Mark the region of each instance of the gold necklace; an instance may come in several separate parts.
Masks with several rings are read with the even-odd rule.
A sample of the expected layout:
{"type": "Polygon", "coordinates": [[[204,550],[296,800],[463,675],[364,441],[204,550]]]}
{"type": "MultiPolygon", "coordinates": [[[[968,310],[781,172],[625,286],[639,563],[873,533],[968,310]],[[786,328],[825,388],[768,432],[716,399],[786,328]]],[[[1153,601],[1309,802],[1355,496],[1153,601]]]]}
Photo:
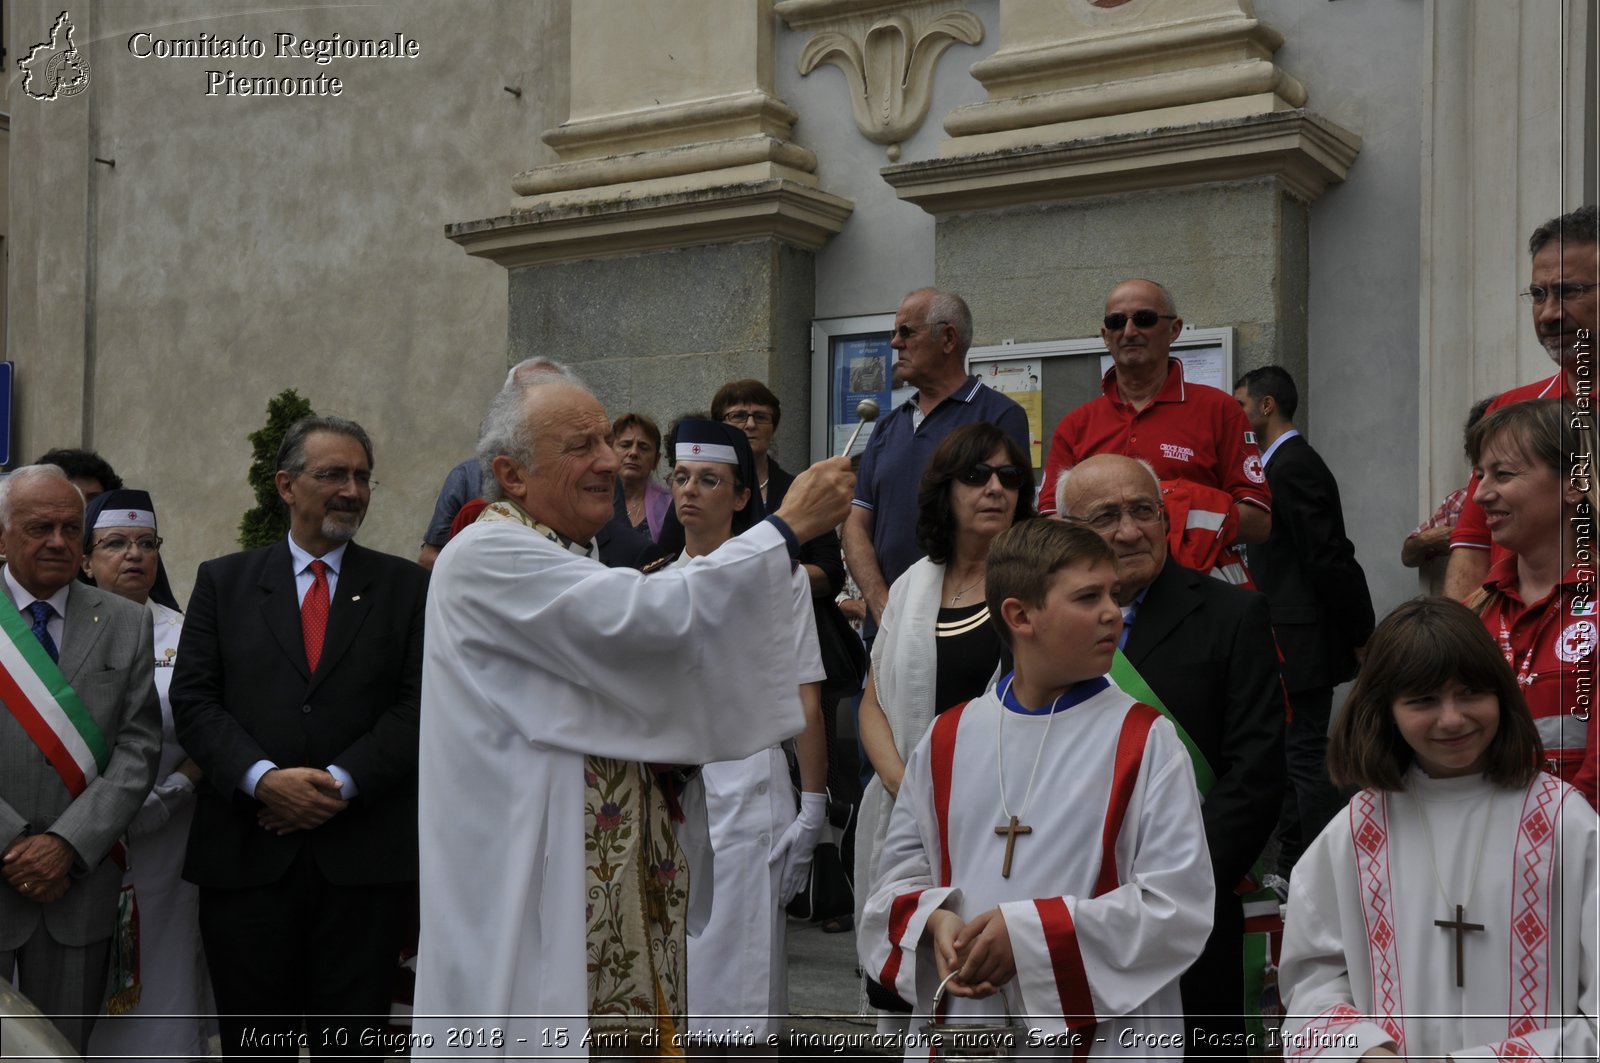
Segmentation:
{"type": "Polygon", "coordinates": [[[981,568],[978,577],[970,583],[956,591],[951,599],[951,606],[958,605],[966,592],[984,581],[985,572],[981,568]]]}

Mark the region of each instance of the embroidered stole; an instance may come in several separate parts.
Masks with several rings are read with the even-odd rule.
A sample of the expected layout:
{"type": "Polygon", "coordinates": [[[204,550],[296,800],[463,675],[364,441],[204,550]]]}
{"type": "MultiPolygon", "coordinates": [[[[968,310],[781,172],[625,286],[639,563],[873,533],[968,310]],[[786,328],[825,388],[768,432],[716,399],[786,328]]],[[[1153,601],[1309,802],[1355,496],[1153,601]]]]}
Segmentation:
{"type": "MultiPolygon", "coordinates": [[[[589,1027],[607,1047],[607,1055],[632,1054],[640,1057],[681,1058],[681,1036],[687,1013],[686,947],[689,871],[673,826],[671,808],[648,765],[639,762],[588,756],[584,765],[585,913],[589,1027]],[[613,1051],[625,1043],[626,1052],[613,1051]]],[[[567,550],[573,541],[534,519],[508,500],[489,504],[478,517],[478,521],[512,521],[530,528],[567,550]]]]}
{"type": "MultiPolygon", "coordinates": [[[[1556,844],[1555,824],[1561,797],[1560,783],[1552,776],[1540,772],[1526,790],[1510,867],[1514,878],[1508,940],[1512,987],[1507,1031],[1508,1039],[1517,1039],[1545,1024],[1550,1013],[1551,949],[1550,903],[1556,844]]],[[[1370,1019],[1383,1027],[1394,1038],[1399,1055],[1406,1055],[1401,960],[1392,923],[1394,903],[1390,875],[1388,795],[1364,789],[1349,805],[1350,829],[1360,887],[1373,993],[1370,1019]]]]}
{"type": "MultiPolygon", "coordinates": [[[[0,608],[0,700],[45,757],[75,800],[109,764],[110,748],[101,729],[16,608],[0,608]]],[[[111,995],[107,1003],[108,1014],[119,1014],[135,1006],[140,998],[138,947],[138,912],[131,885],[123,885],[118,902],[118,925],[114,935],[111,995]]],[[[116,865],[126,871],[128,864],[125,846],[119,840],[109,854],[116,865]]]]}

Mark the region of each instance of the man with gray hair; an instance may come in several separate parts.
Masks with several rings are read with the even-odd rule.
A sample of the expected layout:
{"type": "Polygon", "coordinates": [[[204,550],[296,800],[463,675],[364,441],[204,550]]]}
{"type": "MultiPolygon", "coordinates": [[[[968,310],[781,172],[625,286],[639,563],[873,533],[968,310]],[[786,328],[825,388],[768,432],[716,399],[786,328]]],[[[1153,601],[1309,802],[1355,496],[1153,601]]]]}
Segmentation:
{"type": "Polygon", "coordinates": [[[202,563],[184,624],[170,694],[178,739],[203,770],[183,876],[200,887],[200,927],[218,1005],[224,1057],[275,1055],[292,1061],[305,1044],[314,1055],[346,1054],[385,1024],[416,889],[416,777],[426,573],[413,563],[353,543],[371,498],[372,447],[360,424],[337,417],[307,417],[292,425],[279,448],[276,487],[289,513],[289,536],[278,544],[202,563]]]}
{"type": "MultiPolygon", "coordinates": [[[[146,612],[134,603],[75,580],[82,564],[84,497],[57,465],[22,466],[0,482],[0,542],[6,557],[2,578],[8,601],[0,604],[0,669],[7,690],[0,713],[0,980],[12,981],[51,1018],[80,1054],[86,1052],[90,1029],[107,1000],[107,973],[119,917],[121,837],[153,785],[161,743],[161,714],[153,679],[152,627],[146,612]]],[[[131,992],[134,967],[124,962],[112,988],[131,992]]]]}
{"type": "MultiPolygon", "coordinates": [[[[1489,405],[1487,413],[1521,401],[1550,397],[1583,404],[1576,408],[1586,411],[1593,387],[1595,331],[1600,325],[1600,226],[1595,205],[1589,204],[1545,222],[1530,237],[1531,272],[1529,288],[1523,293],[1529,301],[1536,336],[1557,368],[1553,376],[1505,391],[1489,405]]],[[[1459,517],[1451,535],[1444,594],[1461,601],[1483,587],[1492,565],[1511,555],[1492,542],[1485,514],[1474,498],[1481,477],[1475,472],[1470,479],[1459,517]]]]}
{"type": "MultiPolygon", "coordinates": [[[[466,504],[482,496],[484,476],[480,463],[475,455],[452,467],[447,475],[436,500],[435,509],[425,532],[417,563],[430,571],[440,551],[449,540],[451,528],[457,514],[466,504]]],[[[518,381],[530,383],[539,378],[552,380],[575,379],[569,367],[548,358],[540,356],[522,360],[508,371],[502,389],[518,381]]]]}
{"type": "Polygon", "coordinates": [[[917,497],[921,475],[935,448],[955,429],[981,421],[995,423],[1026,453],[1031,453],[1031,434],[1025,413],[1015,401],[991,389],[967,371],[966,358],[973,336],[973,318],[965,301],[953,292],[925,287],[906,294],[897,312],[889,346],[898,353],[892,370],[895,387],[915,386],[916,394],[878,420],[862,453],[855,497],[841,536],[846,564],[870,610],[865,626],[870,639],[887,603],[889,585],[923,555],[916,541],[917,497]]]}
{"type": "Polygon", "coordinates": [[[1208,789],[1202,784],[1202,817],[1215,880],[1214,928],[1200,957],[1181,979],[1180,988],[1190,1031],[1186,1054],[1243,1057],[1243,913],[1238,887],[1251,870],[1276,825],[1284,781],[1284,727],[1286,707],[1265,597],[1176,564],[1167,553],[1168,520],[1157,475],[1146,463],[1119,455],[1099,455],[1083,460],[1057,481],[1057,516],[1100,533],[1117,555],[1119,592],[1125,623],[1120,651],[1188,737],[1198,779],[1214,778],[1208,789]]]}
{"type": "MultiPolygon", "coordinates": [[[[429,570],[447,542],[462,510],[483,498],[486,473],[475,454],[451,469],[441,489],[417,560],[418,564],[429,570]]],[[[597,535],[599,558],[607,566],[641,568],[665,556],[648,537],[639,533],[625,519],[619,518],[608,523],[597,535]]],[[[544,357],[533,357],[520,362],[509,371],[502,388],[508,388],[515,384],[526,386],[552,382],[580,383],[569,367],[544,357]]],[[[470,512],[459,521],[464,523],[475,515],[470,512]]]]}
{"type": "Polygon", "coordinates": [[[686,1020],[685,926],[703,924],[710,905],[704,811],[670,766],[743,758],[802,730],[791,575],[799,546],[844,518],[854,480],[845,458],[827,460],[798,476],[775,514],[689,565],[651,574],[603,567],[595,558],[595,536],[612,517],[617,459],[609,417],[594,394],[566,380],[529,387],[514,381],[496,396],[484,421],[480,445],[490,506],[445,548],[435,564],[424,673],[420,782],[422,926],[415,1004],[416,1034],[432,1037],[431,1052],[477,1056],[642,1056],[666,1052],[686,1020]],[[471,1015],[474,1034],[460,1037],[462,1017],[471,1015]]]}

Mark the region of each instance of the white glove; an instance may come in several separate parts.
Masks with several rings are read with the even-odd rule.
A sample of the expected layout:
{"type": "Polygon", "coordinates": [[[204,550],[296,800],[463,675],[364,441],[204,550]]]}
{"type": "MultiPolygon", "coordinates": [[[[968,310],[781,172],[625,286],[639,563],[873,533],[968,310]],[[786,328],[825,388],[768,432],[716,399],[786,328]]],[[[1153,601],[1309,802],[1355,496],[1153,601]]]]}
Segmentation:
{"type": "Polygon", "coordinates": [[[813,858],[826,818],[826,794],[803,792],[798,816],[785,831],[771,851],[769,865],[781,865],[779,904],[786,905],[804,888],[808,880],[813,858]]]}

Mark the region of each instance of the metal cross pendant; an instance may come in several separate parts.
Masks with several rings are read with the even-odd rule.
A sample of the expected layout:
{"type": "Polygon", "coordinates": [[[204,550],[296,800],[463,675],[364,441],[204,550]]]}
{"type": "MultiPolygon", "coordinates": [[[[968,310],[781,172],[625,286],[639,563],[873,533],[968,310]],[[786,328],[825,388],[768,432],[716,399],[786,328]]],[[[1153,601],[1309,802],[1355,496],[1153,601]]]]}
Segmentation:
{"type": "Polygon", "coordinates": [[[1464,950],[1463,932],[1468,931],[1482,931],[1486,928],[1481,924],[1468,923],[1464,922],[1464,906],[1457,904],[1455,908],[1456,913],[1454,921],[1435,920],[1435,926],[1454,931],[1456,958],[1456,987],[1464,987],[1464,950]]]}
{"type": "Polygon", "coordinates": [[[996,835],[1006,835],[1007,839],[1002,870],[1002,878],[1009,878],[1014,854],[1014,847],[1017,835],[1022,834],[1031,834],[1031,827],[1019,824],[1019,819],[1015,814],[1009,817],[1009,824],[994,828],[996,835]]]}

